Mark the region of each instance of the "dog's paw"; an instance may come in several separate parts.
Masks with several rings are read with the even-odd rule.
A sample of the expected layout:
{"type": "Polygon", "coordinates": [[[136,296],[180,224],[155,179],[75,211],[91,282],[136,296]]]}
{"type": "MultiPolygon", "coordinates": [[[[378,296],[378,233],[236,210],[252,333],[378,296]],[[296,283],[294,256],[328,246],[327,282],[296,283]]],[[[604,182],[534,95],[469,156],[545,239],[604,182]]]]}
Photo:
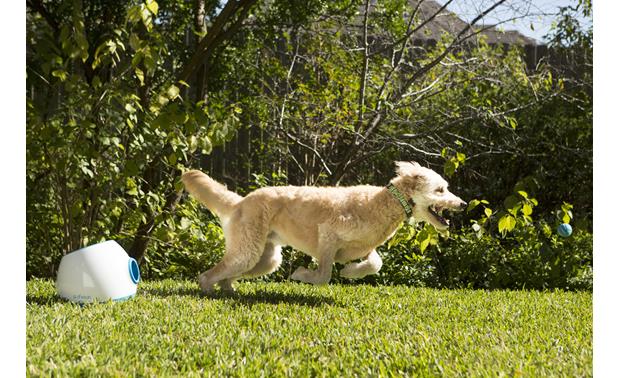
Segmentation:
{"type": "Polygon", "coordinates": [[[224,280],[219,282],[220,290],[223,295],[231,295],[235,294],[235,289],[232,284],[232,282],[228,280],[224,280]]]}
{"type": "Polygon", "coordinates": [[[364,277],[365,275],[360,273],[356,266],[352,266],[348,265],[344,267],[346,268],[341,269],[339,273],[340,273],[340,276],[349,279],[355,279],[364,277]]]}
{"type": "Polygon", "coordinates": [[[214,285],[209,281],[207,276],[203,273],[198,277],[199,285],[200,289],[203,296],[208,296],[212,294],[214,290],[214,285]]]}
{"type": "Polygon", "coordinates": [[[293,273],[290,277],[290,279],[298,281],[301,281],[305,282],[308,273],[308,269],[304,267],[298,267],[293,273]]]}

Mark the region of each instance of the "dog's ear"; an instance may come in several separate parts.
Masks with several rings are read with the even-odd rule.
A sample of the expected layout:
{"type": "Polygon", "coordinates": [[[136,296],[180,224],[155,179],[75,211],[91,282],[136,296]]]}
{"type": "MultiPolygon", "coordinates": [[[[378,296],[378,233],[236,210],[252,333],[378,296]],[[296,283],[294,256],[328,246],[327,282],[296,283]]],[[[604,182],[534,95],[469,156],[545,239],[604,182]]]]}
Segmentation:
{"type": "Polygon", "coordinates": [[[395,161],[396,167],[396,173],[400,176],[414,176],[416,169],[417,168],[421,166],[418,163],[412,162],[397,161],[396,163],[395,161]]]}

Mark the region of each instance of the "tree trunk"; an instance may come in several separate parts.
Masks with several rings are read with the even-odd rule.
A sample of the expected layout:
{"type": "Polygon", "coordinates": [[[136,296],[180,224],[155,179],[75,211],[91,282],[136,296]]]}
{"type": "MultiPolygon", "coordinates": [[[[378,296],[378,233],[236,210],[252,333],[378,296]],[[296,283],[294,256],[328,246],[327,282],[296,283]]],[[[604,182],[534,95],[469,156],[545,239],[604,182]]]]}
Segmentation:
{"type": "MultiPolygon", "coordinates": [[[[205,8],[205,0],[196,0],[195,7],[194,28],[197,32],[201,33],[202,37],[195,35],[195,48],[199,46],[207,31],[205,20],[206,11],[205,8]]],[[[195,76],[195,81],[191,86],[195,88],[194,101],[197,102],[204,100],[206,101],[206,81],[206,70],[207,72],[206,61],[197,69],[195,76]]]]}
{"type": "MultiPolygon", "coordinates": [[[[258,0],[232,0],[227,2],[225,6],[214,20],[209,33],[197,44],[195,53],[188,61],[179,75],[178,80],[188,81],[193,77],[197,82],[193,84],[198,90],[195,94],[197,101],[203,100],[205,93],[204,82],[206,78],[204,74],[200,74],[200,70],[204,68],[207,61],[218,48],[239,29],[243,21],[248,15],[249,9],[258,0]]],[[[182,192],[175,192],[173,188],[179,172],[165,172],[165,168],[158,163],[159,158],[155,158],[147,167],[142,175],[150,186],[154,188],[165,178],[171,180],[172,191],[167,196],[163,212],[172,213],[181,197],[182,192]]],[[[150,234],[158,225],[156,221],[157,214],[147,208],[143,208],[147,219],[139,225],[130,250],[129,254],[139,262],[143,259],[151,239],[150,234]]],[[[196,26],[204,27],[205,7],[205,0],[196,0],[194,22],[196,26]]],[[[163,151],[161,156],[166,156],[167,152],[163,151]]]]}
{"type": "MultiPolygon", "coordinates": [[[[129,255],[141,263],[143,259],[151,239],[150,234],[157,225],[155,221],[157,214],[149,211],[149,214],[146,221],[140,224],[137,231],[132,245],[129,251],[129,255]]],[[[173,213],[181,197],[182,193],[181,191],[177,192],[173,191],[167,197],[163,212],[173,213]]]]}

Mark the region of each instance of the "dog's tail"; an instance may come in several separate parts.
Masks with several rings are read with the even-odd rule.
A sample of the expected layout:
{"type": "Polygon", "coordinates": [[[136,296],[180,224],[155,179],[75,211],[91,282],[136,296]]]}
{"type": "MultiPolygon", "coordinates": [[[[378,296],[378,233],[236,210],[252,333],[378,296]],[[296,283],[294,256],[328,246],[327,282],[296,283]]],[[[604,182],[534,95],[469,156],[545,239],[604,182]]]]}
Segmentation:
{"type": "Polygon", "coordinates": [[[221,218],[228,218],[234,206],[244,198],[229,190],[223,185],[214,180],[202,172],[196,170],[192,170],[182,174],[182,181],[187,191],[210,210],[221,218]]]}

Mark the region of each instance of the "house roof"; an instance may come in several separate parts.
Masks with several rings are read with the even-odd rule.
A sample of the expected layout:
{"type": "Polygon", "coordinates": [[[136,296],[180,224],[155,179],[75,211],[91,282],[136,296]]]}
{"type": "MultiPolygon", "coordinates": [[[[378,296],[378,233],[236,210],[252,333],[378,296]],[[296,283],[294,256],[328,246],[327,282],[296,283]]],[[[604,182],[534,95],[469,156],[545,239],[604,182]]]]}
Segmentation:
{"type": "MultiPolygon", "coordinates": [[[[430,18],[439,11],[436,17],[413,35],[414,40],[431,41],[438,41],[444,33],[456,34],[468,26],[468,21],[465,21],[456,14],[446,9],[440,11],[443,5],[433,0],[409,0],[410,6],[414,9],[420,2],[418,11],[421,21],[426,20],[430,18]]],[[[486,29],[479,34],[486,36],[486,41],[490,44],[503,44],[538,45],[535,40],[513,30],[503,31],[492,25],[484,25],[486,29]]],[[[377,1],[373,0],[371,3],[371,7],[375,8],[377,1]]],[[[473,28],[478,29],[482,27],[476,24],[473,28]]],[[[403,17],[410,17],[406,13],[403,17]]]]}

